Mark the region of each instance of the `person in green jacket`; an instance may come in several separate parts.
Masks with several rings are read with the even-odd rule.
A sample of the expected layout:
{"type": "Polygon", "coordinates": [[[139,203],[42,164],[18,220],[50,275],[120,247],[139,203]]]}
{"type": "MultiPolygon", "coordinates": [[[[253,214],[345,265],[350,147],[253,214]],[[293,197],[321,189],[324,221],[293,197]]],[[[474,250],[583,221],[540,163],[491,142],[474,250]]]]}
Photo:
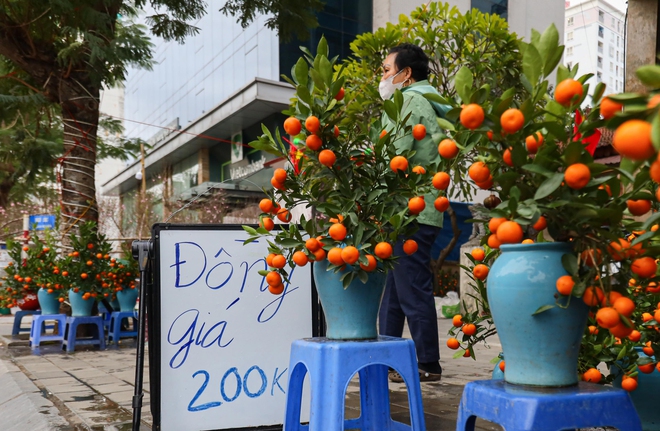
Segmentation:
{"type": "MultiPolygon", "coordinates": [[[[398,258],[398,263],[388,274],[386,286],[379,313],[379,330],[381,335],[401,337],[406,319],[416,348],[420,381],[438,381],[441,377],[442,369],[440,363],[437,317],[433,292],[433,276],[430,268],[431,248],[443,225],[443,214],[434,209],[435,194],[425,196],[426,209],[419,214],[417,222],[419,230],[411,237],[418,243],[418,251],[410,256],[403,252],[403,238],[395,244],[394,253],[398,258]]],[[[402,44],[391,49],[383,64],[383,74],[379,87],[380,96],[386,100],[392,97],[397,88],[402,92],[404,101],[402,116],[410,115],[406,125],[424,124],[427,134],[422,140],[415,140],[411,133],[395,140],[393,144],[397,153],[413,149],[417,152],[409,160],[411,166],[419,165],[426,166],[439,162],[438,139],[443,133],[436,120],[438,116],[443,117],[450,107],[431,102],[424,97],[425,93],[439,94],[428,82],[429,59],[420,47],[410,44],[402,44]]],[[[384,130],[392,131],[395,126],[386,114],[382,116],[384,130]]],[[[404,381],[398,373],[392,369],[389,374],[390,380],[397,382],[404,381]]]]}

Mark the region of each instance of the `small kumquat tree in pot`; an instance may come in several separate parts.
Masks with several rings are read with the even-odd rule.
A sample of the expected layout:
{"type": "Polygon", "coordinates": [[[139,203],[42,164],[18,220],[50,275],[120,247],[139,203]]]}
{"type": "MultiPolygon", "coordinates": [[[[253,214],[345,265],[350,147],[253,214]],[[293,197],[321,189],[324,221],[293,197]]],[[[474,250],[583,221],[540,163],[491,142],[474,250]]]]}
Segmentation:
{"type": "MultiPolygon", "coordinates": [[[[513,90],[505,91],[500,97],[491,98],[486,88],[473,89],[471,72],[464,68],[457,73],[455,84],[460,101],[453,101],[454,108],[447,116],[457,122],[448,132],[461,150],[461,158],[467,164],[470,181],[497,196],[499,203],[488,211],[482,222],[490,232],[483,239],[483,258],[472,257],[468,270],[473,272],[475,295],[484,300],[476,303],[490,308],[456,318],[453,341],[454,348],[470,352],[472,345],[492,334],[490,314],[493,305],[484,274],[488,272],[491,257],[496,264],[501,257],[494,251],[511,244],[556,242],[568,244],[561,258],[563,273],[556,277],[554,297],[532,312],[532,320],[541,321],[544,314],[578,305],[588,307],[590,324],[584,339],[579,340],[580,358],[578,371],[583,380],[598,381],[603,377],[595,367],[599,362],[621,367],[623,356],[627,375],[634,373],[636,366],[653,363],[654,359],[639,357],[631,346],[640,342],[654,352],[658,352],[655,313],[658,301],[653,287],[657,281],[657,232],[660,173],[660,118],[658,114],[658,96],[651,94],[606,94],[606,86],[599,82],[591,92],[586,82],[591,75],[577,76],[578,66],[570,69],[557,65],[563,52],[554,25],[541,34],[534,31],[530,43],[520,43],[523,54],[523,76],[520,83],[530,95],[520,103],[513,99],[513,90]],[[612,146],[623,158],[618,166],[599,163],[593,155],[603,127],[614,130],[612,146]],[[556,68],[556,86],[552,89],[548,78],[556,68]],[[635,284],[629,287],[631,275],[635,284]]],[[[660,67],[649,66],[639,69],[636,75],[651,89],[660,87],[660,67]]]]}
{"type": "Polygon", "coordinates": [[[62,284],[66,289],[61,296],[63,302],[66,298],[69,289],[75,293],[81,292],[83,299],[109,297],[113,292],[111,285],[113,278],[111,272],[110,259],[111,245],[103,234],[98,233],[95,223],[88,222],[81,225],[77,233],[70,235],[70,246],[73,250],[59,262],[59,274],[63,279],[62,284]]]}
{"type": "MultiPolygon", "coordinates": [[[[329,261],[329,270],[346,270],[341,275],[345,288],[355,279],[366,281],[369,273],[386,271],[394,266],[393,245],[398,238],[406,238],[414,232],[416,218],[423,210],[446,211],[449,202],[444,192],[449,185],[449,176],[444,172],[445,162],[418,164],[413,163],[415,152],[410,150],[396,154],[393,144],[405,134],[412,134],[416,140],[432,139],[439,143],[441,136],[430,136],[423,125],[406,126],[402,95],[398,90],[392,99],[384,102],[384,113],[394,127],[385,131],[380,119],[371,117],[357,121],[348,121],[345,114],[347,108],[345,82],[344,69],[335,64],[337,58],[329,58],[326,41],[321,39],[315,57],[309,51],[293,66],[290,82],[297,90],[283,127],[290,140],[277,129],[274,133],[264,128],[264,135],[249,145],[270,152],[288,160],[288,169],[275,169],[271,182],[274,187],[260,203],[262,212],[259,228],[243,227],[251,236],[248,242],[261,237],[269,238],[268,270],[263,271],[272,293],[279,294],[284,291],[289,271],[296,266],[303,266],[312,261],[329,261]],[[284,225],[281,230],[274,230],[274,217],[286,224],[291,220],[291,212],[295,207],[313,209],[313,216],[301,216],[297,224],[284,225]]],[[[418,245],[410,239],[403,247],[407,253],[415,253],[418,245]]],[[[360,97],[351,94],[351,103],[361,103],[360,97]]]]}

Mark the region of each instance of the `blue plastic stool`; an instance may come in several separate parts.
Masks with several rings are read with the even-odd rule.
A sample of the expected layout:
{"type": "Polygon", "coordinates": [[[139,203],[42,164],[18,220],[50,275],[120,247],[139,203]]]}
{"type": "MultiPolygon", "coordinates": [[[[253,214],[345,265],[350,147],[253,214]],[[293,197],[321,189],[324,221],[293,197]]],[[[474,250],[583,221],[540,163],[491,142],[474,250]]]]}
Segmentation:
{"type": "Polygon", "coordinates": [[[473,431],[477,417],[499,424],[507,431],[550,431],[571,430],[592,427],[614,427],[622,431],[642,431],[641,423],[628,393],[620,389],[582,382],[575,386],[560,388],[535,388],[509,384],[502,380],[470,381],[464,389],[458,412],[456,431],[473,431]]]}
{"type": "Polygon", "coordinates": [[[99,345],[100,349],[105,349],[105,337],[103,325],[103,318],[100,316],[67,316],[66,323],[66,336],[63,343],[63,348],[66,348],[66,352],[74,352],[76,344],[85,345],[99,345]],[[77,326],[87,324],[91,325],[94,329],[91,338],[79,339],[76,338],[77,326]]]}
{"type": "Polygon", "coordinates": [[[31,328],[21,328],[22,319],[26,316],[31,315],[36,315],[41,314],[41,310],[20,310],[15,313],[15,317],[13,323],[12,336],[17,336],[21,332],[31,332],[31,328]]]}
{"type": "Polygon", "coordinates": [[[59,341],[63,343],[65,338],[66,316],[65,314],[57,314],[47,315],[35,314],[33,317],[29,341],[30,345],[33,349],[39,347],[40,343],[44,341],[59,341]],[[58,332],[51,334],[42,334],[42,331],[49,329],[54,329],[54,325],[46,325],[46,321],[56,321],[58,324],[58,332]]]}
{"type": "Polygon", "coordinates": [[[308,430],[313,431],[336,431],[357,428],[363,431],[425,430],[425,423],[416,355],[413,341],[394,337],[380,336],[377,340],[355,341],[338,341],[325,338],[312,338],[293,341],[291,350],[284,431],[308,430]],[[407,383],[412,427],[392,420],[389,406],[388,375],[388,366],[398,371],[407,383]],[[360,392],[360,418],[344,420],[344,401],[347,387],[355,372],[359,372],[360,392]],[[307,371],[310,375],[311,389],[311,408],[309,425],[300,425],[300,417],[303,382],[307,371]]]}
{"type": "Polygon", "coordinates": [[[131,312],[114,311],[111,315],[109,328],[108,342],[113,342],[118,343],[121,338],[137,337],[138,335],[137,329],[138,325],[137,312],[129,311],[131,312]],[[133,330],[122,330],[122,323],[126,319],[133,319],[133,330]]]}
{"type": "Polygon", "coordinates": [[[105,331],[109,331],[110,325],[111,316],[111,312],[104,306],[102,302],[98,302],[98,310],[101,315],[103,319],[103,323],[105,331]]]}

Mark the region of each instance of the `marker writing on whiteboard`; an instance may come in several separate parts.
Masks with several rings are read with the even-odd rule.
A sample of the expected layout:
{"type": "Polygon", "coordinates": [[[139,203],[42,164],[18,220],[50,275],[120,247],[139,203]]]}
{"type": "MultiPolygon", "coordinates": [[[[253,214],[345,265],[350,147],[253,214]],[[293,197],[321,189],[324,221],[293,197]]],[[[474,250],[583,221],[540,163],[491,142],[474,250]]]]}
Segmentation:
{"type": "Polygon", "coordinates": [[[224,348],[230,345],[234,337],[223,343],[227,322],[223,320],[213,323],[209,328],[205,330],[206,322],[202,322],[201,327],[197,328],[200,311],[196,309],[189,309],[180,314],[172,323],[168,332],[167,341],[169,344],[179,348],[172,357],[169,362],[170,367],[174,369],[178,368],[183,365],[188,357],[192,345],[198,346],[203,349],[213,347],[224,348]]]}

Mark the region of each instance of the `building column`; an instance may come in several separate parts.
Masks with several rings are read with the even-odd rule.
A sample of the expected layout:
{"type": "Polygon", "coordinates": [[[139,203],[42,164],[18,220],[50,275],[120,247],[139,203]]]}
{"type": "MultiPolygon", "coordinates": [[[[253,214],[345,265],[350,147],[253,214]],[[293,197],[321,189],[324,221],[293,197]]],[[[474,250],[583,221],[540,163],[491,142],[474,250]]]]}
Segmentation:
{"type": "Polygon", "coordinates": [[[206,182],[210,181],[210,171],[209,152],[209,148],[201,148],[198,153],[198,185],[202,184],[206,182]]]}
{"type": "Polygon", "coordinates": [[[656,64],[656,41],[658,29],[658,0],[628,0],[628,8],[626,30],[625,61],[625,77],[624,90],[627,92],[637,92],[644,93],[647,91],[636,76],[635,72],[640,66],[652,64],[656,64]]]}

